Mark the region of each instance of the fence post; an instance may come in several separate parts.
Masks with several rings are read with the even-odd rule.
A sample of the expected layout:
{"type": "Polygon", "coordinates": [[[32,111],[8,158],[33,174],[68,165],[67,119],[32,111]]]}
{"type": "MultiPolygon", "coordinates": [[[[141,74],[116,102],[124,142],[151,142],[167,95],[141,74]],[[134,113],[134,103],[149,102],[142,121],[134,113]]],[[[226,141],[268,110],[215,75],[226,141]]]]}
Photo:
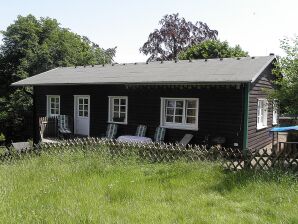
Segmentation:
{"type": "Polygon", "coordinates": [[[249,169],[250,165],[250,159],[248,153],[249,155],[249,150],[250,149],[247,148],[243,149],[243,155],[244,165],[244,169],[249,169]]]}

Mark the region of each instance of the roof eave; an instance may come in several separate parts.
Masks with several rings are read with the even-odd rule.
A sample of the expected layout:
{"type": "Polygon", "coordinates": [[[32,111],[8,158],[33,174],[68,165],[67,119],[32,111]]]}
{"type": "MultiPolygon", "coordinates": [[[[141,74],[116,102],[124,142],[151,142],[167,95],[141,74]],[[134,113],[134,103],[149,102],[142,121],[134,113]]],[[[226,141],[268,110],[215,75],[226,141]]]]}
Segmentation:
{"type": "Polygon", "coordinates": [[[272,56],[272,57],[258,72],[257,74],[256,72],[256,74],[252,79],[250,82],[252,83],[255,82],[262,73],[267,67],[269,65],[273,62],[272,61],[276,59],[276,56],[272,56]]]}
{"type": "Polygon", "coordinates": [[[111,82],[107,83],[93,82],[87,83],[89,82],[83,83],[37,83],[33,84],[31,83],[24,84],[16,82],[10,85],[14,87],[35,86],[53,86],[74,85],[232,85],[244,83],[249,83],[252,81],[250,80],[237,80],[235,81],[215,81],[217,82],[203,81],[198,82],[194,81],[188,82],[187,81],[183,82],[170,82],[166,81],[156,82],[111,82]]]}

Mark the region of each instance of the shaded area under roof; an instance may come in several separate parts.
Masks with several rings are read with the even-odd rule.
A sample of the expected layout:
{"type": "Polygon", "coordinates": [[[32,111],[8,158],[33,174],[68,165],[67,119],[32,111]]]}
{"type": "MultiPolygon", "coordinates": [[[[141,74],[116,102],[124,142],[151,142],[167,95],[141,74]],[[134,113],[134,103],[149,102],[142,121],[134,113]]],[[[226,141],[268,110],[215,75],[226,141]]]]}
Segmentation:
{"type": "Polygon", "coordinates": [[[11,84],[15,86],[59,85],[110,84],[150,84],[201,83],[230,83],[253,82],[272,61],[276,57],[272,56],[262,56],[260,57],[228,58],[220,59],[196,60],[190,61],[185,60],[176,62],[173,61],[142,63],[121,64],[111,65],[105,65],[71,67],[60,67],[11,84]]]}

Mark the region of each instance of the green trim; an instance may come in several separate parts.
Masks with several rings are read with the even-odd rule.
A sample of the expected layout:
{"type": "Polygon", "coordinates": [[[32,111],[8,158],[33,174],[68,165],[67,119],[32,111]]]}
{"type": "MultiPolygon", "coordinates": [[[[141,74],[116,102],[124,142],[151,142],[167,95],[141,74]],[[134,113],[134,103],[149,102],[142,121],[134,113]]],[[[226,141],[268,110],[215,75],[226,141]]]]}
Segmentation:
{"type": "Polygon", "coordinates": [[[249,102],[249,95],[250,83],[248,83],[244,85],[244,104],[243,108],[244,112],[243,122],[243,150],[246,150],[248,146],[248,120],[249,102]]]}

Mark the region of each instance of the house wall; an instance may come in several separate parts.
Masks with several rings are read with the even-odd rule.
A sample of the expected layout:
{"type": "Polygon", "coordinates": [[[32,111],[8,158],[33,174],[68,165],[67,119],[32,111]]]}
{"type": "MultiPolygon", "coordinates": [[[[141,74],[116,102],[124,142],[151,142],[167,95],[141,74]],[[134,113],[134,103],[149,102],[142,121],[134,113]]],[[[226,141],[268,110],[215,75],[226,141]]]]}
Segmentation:
{"type": "Polygon", "coordinates": [[[273,78],[272,71],[273,65],[271,64],[266,68],[255,82],[251,84],[249,95],[249,103],[248,126],[248,148],[254,150],[262,148],[266,146],[272,142],[272,137],[269,133],[269,131],[273,126],[272,122],[272,118],[273,112],[272,103],[268,100],[269,105],[268,106],[267,124],[268,124],[267,128],[262,128],[264,129],[257,130],[257,102],[259,98],[268,98],[266,91],[274,88],[272,82],[273,78]]]}
{"type": "Polygon", "coordinates": [[[37,116],[46,116],[46,95],[60,95],[60,113],[73,116],[74,110],[74,95],[90,95],[90,136],[99,136],[105,133],[108,119],[108,96],[128,96],[128,125],[120,125],[118,135],[129,134],[134,134],[138,124],[146,124],[148,127],[147,136],[153,137],[155,128],[160,125],[160,97],[180,97],[199,98],[199,110],[198,131],[167,129],[165,140],[174,142],[180,140],[186,132],[194,134],[194,138],[192,143],[200,144],[206,135],[215,136],[222,136],[226,137],[228,146],[232,146],[235,141],[242,147],[243,133],[243,88],[237,89],[234,87],[213,87],[189,88],[154,87],[131,87],[127,88],[122,85],[83,85],[81,86],[45,86],[35,87],[37,110],[37,116]]]}

